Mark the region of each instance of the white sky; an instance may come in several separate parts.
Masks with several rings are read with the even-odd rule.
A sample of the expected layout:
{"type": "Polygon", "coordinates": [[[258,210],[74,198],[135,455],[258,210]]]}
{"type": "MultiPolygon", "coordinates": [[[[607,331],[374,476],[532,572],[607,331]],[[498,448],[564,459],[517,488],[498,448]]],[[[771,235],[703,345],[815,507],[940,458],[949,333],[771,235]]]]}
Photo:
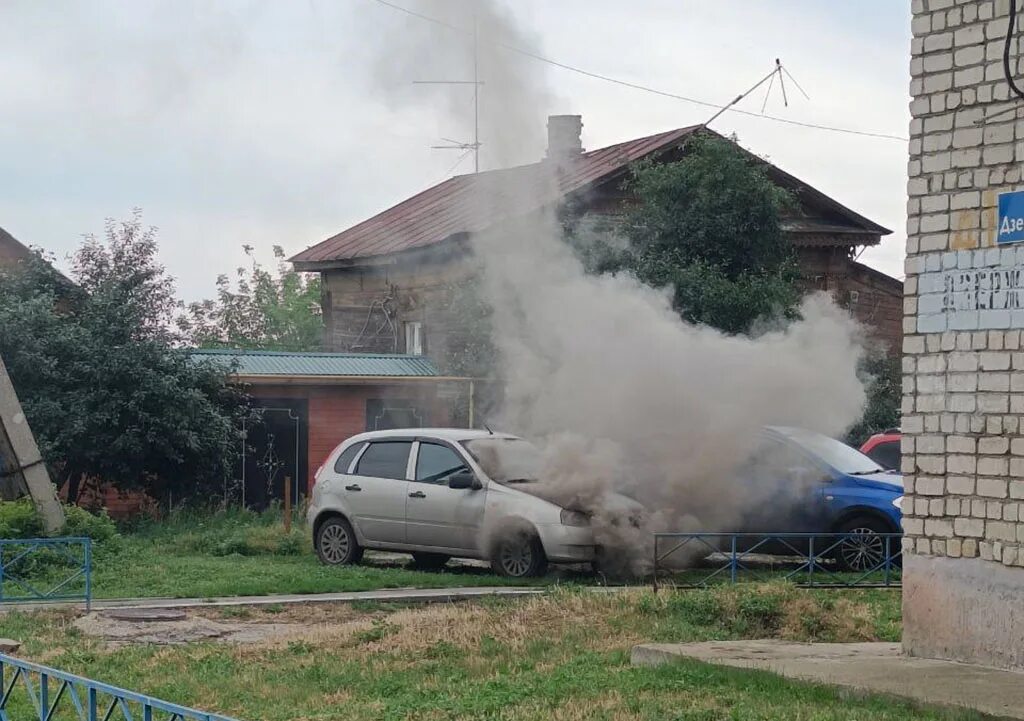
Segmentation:
{"type": "MultiPolygon", "coordinates": [[[[24,242],[43,247],[63,259],[85,233],[101,233],[105,217],[125,217],[138,205],[146,222],[159,227],[163,259],[186,301],[214,295],[214,278],[244,262],[242,245],[254,245],[265,260],[276,243],[295,253],[443,179],[458,155],[429,148],[442,136],[466,138],[472,110],[467,92],[463,126],[428,94],[417,99],[408,80],[379,72],[391,49],[401,46],[413,20],[372,0],[94,0],[88,3],[51,0],[0,0],[0,225],[24,242]]],[[[909,13],[904,2],[865,0],[853,3],[812,0],[503,0],[543,55],[571,65],[691,97],[724,103],[756,82],[779,56],[811,97],[808,102],[791,87],[788,109],[774,92],[766,112],[796,120],[906,136],[908,122],[909,13]]],[[[743,145],[895,232],[861,257],[870,265],[901,278],[904,241],[906,143],[801,128],[727,113],[712,126],[721,133],[737,132],[743,145]]],[[[707,120],[711,110],[540,65],[551,99],[536,112],[539,138],[548,113],[582,113],[586,149],[707,120]]],[[[429,28],[440,48],[452,41],[448,30],[429,28]]],[[[740,107],[759,112],[764,95],[759,92],[740,107]]],[[[543,146],[522,148],[525,158],[541,158],[543,146]]],[[[398,5],[424,10],[419,0],[392,0],[398,5]]],[[[472,169],[468,158],[457,172],[472,169]]]]}

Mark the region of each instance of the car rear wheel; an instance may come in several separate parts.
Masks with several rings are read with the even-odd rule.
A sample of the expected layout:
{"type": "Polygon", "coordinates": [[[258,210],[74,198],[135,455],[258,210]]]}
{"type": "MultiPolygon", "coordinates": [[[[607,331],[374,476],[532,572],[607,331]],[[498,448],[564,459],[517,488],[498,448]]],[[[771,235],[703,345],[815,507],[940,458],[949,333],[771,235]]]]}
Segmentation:
{"type": "Polygon", "coordinates": [[[500,575],[513,578],[523,578],[543,575],[547,567],[547,560],[539,539],[534,533],[522,530],[505,533],[493,544],[491,565],[493,570],[500,575]]]}
{"type": "MultiPolygon", "coordinates": [[[[852,518],[844,522],[835,531],[848,536],[838,542],[835,552],[835,558],[840,571],[865,572],[883,567],[886,558],[887,542],[885,535],[891,532],[888,526],[879,519],[866,515],[852,518]]],[[[899,540],[894,538],[888,540],[890,558],[899,552],[899,540]]]]}
{"type": "Polygon", "coordinates": [[[323,522],[318,528],[315,540],[316,552],[321,562],[327,565],[346,565],[359,563],[363,555],[363,548],[358,544],[354,531],[347,520],[338,516],[334,516],[323,522]]]}
{"type": "Polygon", "coordinates": [[[417,552],[412,554],[413,564],[417,569],[424,570],[439,570],[445,566],[451,558],[447,555],[434,553],[417,552]]]}

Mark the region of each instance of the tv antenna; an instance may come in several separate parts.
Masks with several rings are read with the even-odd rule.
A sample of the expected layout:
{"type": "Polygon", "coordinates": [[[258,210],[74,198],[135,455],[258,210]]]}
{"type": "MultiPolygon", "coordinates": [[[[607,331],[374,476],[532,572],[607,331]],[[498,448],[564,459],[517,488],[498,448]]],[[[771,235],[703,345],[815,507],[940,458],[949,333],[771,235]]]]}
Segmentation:
{"type": "Polygon", "coordinates": [[[460,150],[466,153],[472,152],[474,156],[474,172],[478,173],[480,169],[479,158],[479,152],[481,145],[479,138],[479,90],[484,83],[479,80],[479,56],[478,21],[474,14],[473,27],[473,80],[425,80],[413,81],[413,84],[426,85],[473,85],[473,103],[474,123],[473,138],[472,142],[464,142],[447,138],[440,138],[448,144],[431,146],[431,149],[460,150]]]}
{"type": "Polygon", "coordinates": [[[770,72],[762,78],[750,88],[722,107],[708,120],[701,125],[706,127],[728,110],[752,93],[765,82],[769,82],[762,106],[761,112],[764,112],[774,84],[777,77],[781,89],[784,105],[788,108],[788,98],[785,87],[785,78],[788,77],[806,99],[811,99],[796,80],[781,63],[780,59],[776,58],[775,65],[770,72]]]}

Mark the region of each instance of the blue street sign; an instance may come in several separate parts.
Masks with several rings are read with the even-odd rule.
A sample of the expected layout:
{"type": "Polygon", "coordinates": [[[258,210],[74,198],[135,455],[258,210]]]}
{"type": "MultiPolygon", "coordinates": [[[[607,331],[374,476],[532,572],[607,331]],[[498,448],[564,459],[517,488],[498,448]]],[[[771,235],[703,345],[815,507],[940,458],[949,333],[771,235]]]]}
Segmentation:
{"type": "Polygon", "coordinates": [[[998,226],[997,244],[1015,243],[1024,241],[1024,191],[1014,191],[998,194],[998,226]]]}

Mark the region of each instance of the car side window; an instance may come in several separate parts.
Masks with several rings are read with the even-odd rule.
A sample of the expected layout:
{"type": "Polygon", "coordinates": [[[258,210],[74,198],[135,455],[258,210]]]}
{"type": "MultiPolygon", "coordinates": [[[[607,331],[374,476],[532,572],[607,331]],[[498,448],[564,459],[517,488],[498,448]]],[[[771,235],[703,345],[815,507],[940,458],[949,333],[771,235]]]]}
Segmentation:
{"type": "Polygon", "coordinates": [[[371,443],[359,460],[356,473],[361,476],[405,480],[409,456],[412,443],[408,441],[386,441],[371,443]]]}
{"type": "Polygon", "coordinates": [[[416,463],[416,469],[415,480],[422,483],[447,484],[449,477],[456,473],[469,470],[463,458],[448,446],[433,443],[421,442],[416,463]]]}
{"type": "Polygon", "coordinates": [[[879,443],[866,454],[881,466],[882,468],[891,470],[900,468],[901,452],[901,445],[899,441],[884,441],[879,443]]]}
{"type": "Polygon", "coordinates": [[[355,443],[344,450],[338,457],[334,466],[334,471],[339,474],[348,474],[352,462],[359,452],[366,444],[364,443],[355,443]]]}
{"type": "Polygon", "coordinates": [[[785,481],[789,482],[808,483],[821,479],[824,475],[823,470],[817,466],[809,459],[786,443],[767,438],[750,457],[741,472],[742,477],[762,483],[785,481]]]}

